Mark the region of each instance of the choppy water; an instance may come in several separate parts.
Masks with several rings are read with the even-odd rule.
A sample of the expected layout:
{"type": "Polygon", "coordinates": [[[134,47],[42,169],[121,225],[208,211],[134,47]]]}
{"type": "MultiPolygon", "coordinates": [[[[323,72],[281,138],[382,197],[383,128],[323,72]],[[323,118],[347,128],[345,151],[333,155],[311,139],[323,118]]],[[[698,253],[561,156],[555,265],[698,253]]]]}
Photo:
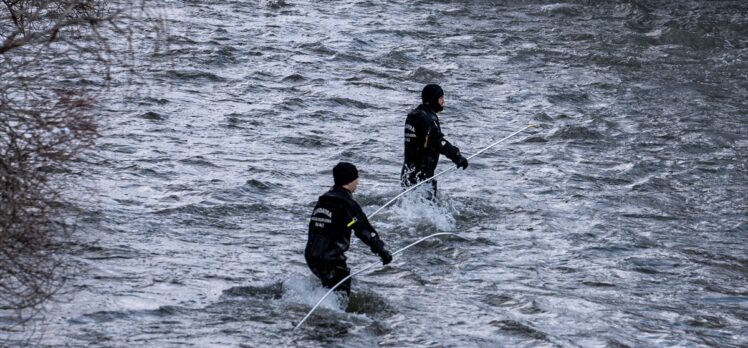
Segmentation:
{"type": "MultiPolygon", "coordinates": [[[[51,346],[311,346],[588,347],[697,346],[736,347],[748,345],[748,189],[748,3],[741,1],[521,1],[239,1],[168,1],[166,14],[172,19],[167,50],[143,63],[136,85],[150,96],[107,105],[103,112],[111,122],[100,143],[81,165],[97,193],[80,225],[74,258],[81,268],[62,300],[49,308],[42,343],[51,346]],[[340,160],[354,161],[364,172],[357,197],[369,213],[400,192],[397,179],[402,159],[402,126],[405,114],[418,103],[420,89],[426,82],[439,82],[447,92],[447,107],[441,118],[447,137],[468,154],[532,122],[541,126],[473,160],[469,169],[440,179],[442,200],[435,208],[410,198],[378,215],[373,221],[392,250],[435,231],[458,231],[472,242],[447,238],[423,243],[396,259],[390,267],[366,273],[354,281],[354,295],[347,308],[332,299],[298,331],[291,330],[323,292],[302,261],[307,219],[317,196],[331,184],[331,167],[340,160]]],[[[358,242],[348,256],[353,270],[378,260],[358,242]]]]}

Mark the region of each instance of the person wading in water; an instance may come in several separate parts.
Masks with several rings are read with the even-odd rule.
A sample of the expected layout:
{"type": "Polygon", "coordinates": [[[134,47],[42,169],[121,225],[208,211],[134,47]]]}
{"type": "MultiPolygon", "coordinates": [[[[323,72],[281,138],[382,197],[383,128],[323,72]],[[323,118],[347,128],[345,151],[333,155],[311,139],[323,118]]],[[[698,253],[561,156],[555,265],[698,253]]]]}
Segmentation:
{"type": "MultiPolygon", "coordinates": [[[[308,233],[308,240],[305,250],[305,259],[312,273],[320,279],[324,287],[331,288],[350,274],[350,270],[347,266],[345,252],[350,248],[351,231],[369,247],[371,251],[381,257],[384,266],[392,261],[392,255],[385,249],[385,245],[369,222],[366,216],[359,205],[352,197],[352,193],[356,191],[359,182],[357,169],[352,163],[340,162],[333,168],[334,186],[326,193],[320,196],[311,216],[308,233]]],[[[351,280],[349,279],[335,290],[350,294],[351,280]]]]}
{"type": "MultiPolygon", "coordinates": [[[[441,131],[439,119],[437,113],[443,110],[445,102],[443,89],[439,85],[429,84],[424,87],[421,94],[422,104],[408,114],[405,122],[404,137],[404,161],[401,172],[401,182],[403,187],[409,187],[433,176],[441,153],[443,154],[455,163],[458,168],[466,169],[468,165],[468,160],[460,154],[459,148],[447,141],[441,131]]],[[[437,185],[437,180],[432,180],[432,191],[429,196],[432,200],[436,197],[437,185]]]]}

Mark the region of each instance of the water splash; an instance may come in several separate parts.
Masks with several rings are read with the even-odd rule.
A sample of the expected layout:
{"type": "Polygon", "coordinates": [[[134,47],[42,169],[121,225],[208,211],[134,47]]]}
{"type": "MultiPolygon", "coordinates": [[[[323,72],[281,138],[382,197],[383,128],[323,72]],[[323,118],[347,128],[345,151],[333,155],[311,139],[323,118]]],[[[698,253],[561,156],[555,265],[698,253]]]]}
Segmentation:
{"type": "MultiPolygon", "coordinates": [[[[305,276],[297,274],[293,274],[283,282],[283,291],[282,300],[287,303],[302,304],[310,307],[314,306],[319,299],[324,296],[328,289],[321,286],[320,282],[315,278],[311,276],[305,276]]],[[[347,298],[344,294],[333,293],[324,300],[319,307],[337,311],[344,312],[347,305],[347,298]]]]}
{"type": "Polygon", "coordinates": [[[407,226],[414,228],[417,226],[432,226],[441,231],[450,231],[455,230],[456,222],[454,215],[456,211],[449,196],[437,194],[437,198],[435,201],[428,199],[430,187],[422,187],[415,190],[410,194],[403,197],[400,202],[396,204],[388,220],[395,223],[396,225],[407,226]]]}

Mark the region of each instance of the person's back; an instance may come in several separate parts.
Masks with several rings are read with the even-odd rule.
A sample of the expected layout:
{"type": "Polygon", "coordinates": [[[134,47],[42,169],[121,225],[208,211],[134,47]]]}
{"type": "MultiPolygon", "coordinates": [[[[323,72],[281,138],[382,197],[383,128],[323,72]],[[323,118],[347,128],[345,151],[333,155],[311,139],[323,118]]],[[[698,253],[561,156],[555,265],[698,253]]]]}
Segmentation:
{"type": "Polygon", "coordinates": [[[307,261],[312,263],[346,261],[344,253],[350,246],[351,230],[346,223],[352,221],[351,211],[359,209],[357,203],[353,201],[351,193],[342,187],[333,187],[331,190],[320,196],[312,214],[309,225],[309,239],[305,254],[307,261]]]}

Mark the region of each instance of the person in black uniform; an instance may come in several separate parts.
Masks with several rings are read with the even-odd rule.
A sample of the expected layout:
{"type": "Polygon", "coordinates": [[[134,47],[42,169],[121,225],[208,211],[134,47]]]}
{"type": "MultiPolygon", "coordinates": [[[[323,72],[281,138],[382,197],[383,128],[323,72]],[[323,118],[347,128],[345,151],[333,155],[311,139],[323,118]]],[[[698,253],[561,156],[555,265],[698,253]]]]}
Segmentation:
{"type": "MultiPolygon", "coordinates": [[[[408,114],[405,122],[404,141],[404,161],[401,173],[401,180],[403,187],[409,187],[433,176],[439,160],[440,154],[444,154],[460,168],[464,169],[468,167],[468,160],[461,155],[459,149],[444,138],[437,113],[443,110],[445,102],[443,89],[438,85],[430,84],[425,86],[422,92],[422,104],[408,114]]],[[[435,198],[437,187],[437,180],[432,180],[432,189],[431,198],[435,198]]]]}
{"type": "MultiPolygon", "coordinates": [[[[380,256],[384,265],[391,263],[392,257],[357,202],[353,200],[352,193],[356,191],[358,184],[358,170],[352,163],[340,162],[333,168],[334,186],[326,193],[319,197],[318,201],[313,211],[309,225],[308,240],[305,250],[305,259],[310,269],[321,281],[324,287],[331,288],[341,280],[350,274],[350,270],[347,266],[345,252],[349,249],[352,229],[358,238],[371,248],[372,252],[380,256]]],[[[350,295],[351,280],[349,279],[335,290],[344,291],[350,295]]]]}

